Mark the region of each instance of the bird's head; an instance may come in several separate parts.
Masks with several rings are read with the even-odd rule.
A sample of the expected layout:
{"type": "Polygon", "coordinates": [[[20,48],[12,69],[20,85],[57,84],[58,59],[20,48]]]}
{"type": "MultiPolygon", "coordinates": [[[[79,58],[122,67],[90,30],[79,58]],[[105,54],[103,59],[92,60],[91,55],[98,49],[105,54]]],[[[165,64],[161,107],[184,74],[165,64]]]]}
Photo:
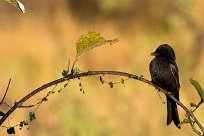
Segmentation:
{"type": "Polygon", "coordinates": [[[164,57],[168,58],[172,60],[175,60],[176,59],[174,51],[172,47],[167,44],[163,44],[161,45],[157,48],[155,52],[151,53],[152,56],[159,57],[164,57]]]}

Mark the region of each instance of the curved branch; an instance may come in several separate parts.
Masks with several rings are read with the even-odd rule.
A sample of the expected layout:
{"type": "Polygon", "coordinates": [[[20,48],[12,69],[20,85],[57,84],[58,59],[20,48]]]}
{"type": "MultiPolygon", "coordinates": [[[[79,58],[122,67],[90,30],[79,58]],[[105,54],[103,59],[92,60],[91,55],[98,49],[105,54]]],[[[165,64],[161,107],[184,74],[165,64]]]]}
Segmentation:
{"type": "MultiPolygon", "coordinates": [[[[164,90],[158,86],[154,84],[150,81],[144,78],[143,77],[128,73],[115,71],[87,71],[89,72],[85,72],[77,74],[76,75],[70,74],[66,77],[65,77],[55,80],[43,85],[40,87],[34,90],[30,93],[14,104],[14,106],[9,110],[7,112],[0,120],[0,126],[2,125],[5,120],[9,117],[11,113],[13,113],[16,109],[21,107],[23,103],[38,93],[44,90],[45,89],[57,84],[61,83],[65,81],[81,77],[83,77],[95,75],[115,75],[128,77],[133,79],[141,81],[150,85],[154,87],[160,91],[164,93],[171,98],[182,108],[183,108],[189,117],[191,117],[198,126],[204,135],[204,129],[200,122],[197,119],[194,115],[192,111],[191,111],[184,105],[178,100],[170,93],[168,91],[164,90]]],[[[200,133],[196,133],[199,135],[200,135],[200,133]]]]}
{"type": "Polygon", "coordinates": [[[2,104],[5,98],[8,91],[10,84],[11,80],[10,78],[6,89],[6,90],[2,99],[0,103],[0,106],[2,104]]]}

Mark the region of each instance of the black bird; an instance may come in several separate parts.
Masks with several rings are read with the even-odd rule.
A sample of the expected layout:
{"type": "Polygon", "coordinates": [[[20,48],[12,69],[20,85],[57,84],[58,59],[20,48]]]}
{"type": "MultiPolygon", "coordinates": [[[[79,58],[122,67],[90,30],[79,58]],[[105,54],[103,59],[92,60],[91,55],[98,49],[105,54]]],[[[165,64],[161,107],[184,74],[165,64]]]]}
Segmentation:
{"type": "MultiPolygon", "coordinates": [[[[150,64],[149,68],[152,80],[153,83],[166,90],[172,93],[173,96],[179,100],[179,91],[180,87],[179,80],[178,68],[175,60],[176,60],[175,54],[173,49],[172,48],[172,47],[167,44],[162,44],[157,48],[155,52],[154,52],[150,54],[156,57],[150,62],[150,64]]],[[[170,97],[166,96],[167,100],[167,125],[171,124],[172,120],[178,129],[179,128],[180,128],[179,124],[180,122],[176,102],[171,99],[170,97]]]]}

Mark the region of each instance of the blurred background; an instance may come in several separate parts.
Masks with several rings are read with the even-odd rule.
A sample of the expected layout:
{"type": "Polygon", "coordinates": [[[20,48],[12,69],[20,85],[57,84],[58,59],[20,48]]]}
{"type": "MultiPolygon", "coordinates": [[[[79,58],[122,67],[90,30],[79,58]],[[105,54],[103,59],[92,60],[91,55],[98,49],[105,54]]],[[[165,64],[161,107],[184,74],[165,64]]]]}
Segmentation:
{"type": "MultiPolygon", "coordinates": [[[[51,0],[31,1],[21,0],[26,9],[26,13],[23,14],[4,0],[0,1],[0,56],[0,98],[2,98],[10,77],[12,80],[5,102],[12,106],[15,101],[17,101],[30,92],[40,86],[55,79],[60,78],[62,70],[67,68],[68,59],[74,61],[76,53],[75,48],[75,44],[77,40],[81,35],[90,31],[99,31],[103,37],[107,39],[119,38],[119,43],[109,46],[103,46],[93,50],[82,56],[76,65],[81,71],[94,70],[112,70],[128,72],[143,76],[150,80],[149,67],[149,63],[152,58],[150,55],[160,44],[167,43],[173,47],[176,53],[178,68],[179,66],[181,88],[180,93],[180,100],[189,107],[190,102],[197,103],[200,99],[193,87],[189,82],[190,77],[196,78],[204,87],[204,60],[204,28],[203,21],[204,5],[202,0],[180,0],[176,1],[170,0],[51,0]]],[[[80,91],[79,80],[71,81],[66,89],[61,92],[50,96],[48,101],[42,104],[36,112],[37,119],[32,122],[31,125],[20,130],[16,127],[16,135],[27,136],[54,136],[58,135],[65,136],[141,136],[145,135],[158,136],[179,136],[183,135],[188,136],[195,135],[192,131],[189,125],[183,125],[180,131],[172,124],[166,127],[166,104],[162,104],[166,97],[161,93],[162,100],[153,87],[138,81],[128,80],[125,85],[119,84],[111,88],[107,85],[103,85],[93,77],[81,79],[82,84],[85,94],[80,91]]],[[[5,121],[4,126],[14,125],[28,118],[28,113],[35,109],[18,109],[10,116],[9,120],[5,121]]],[[[35,96],[25,104],[29,105],[35,103],[47,94],[50,88],[42,93],[35,96]]],[[[201,106],[195,114],[204,126],[203,107],[201,106]]],[[[116,82],[120,81],[121,77],[105,76],[104,80],[116,82]]],[[[185,113],[179,106],[179,112],[181,120],[185,118],[185,113]]],[[[0,135],[7,135],[6,129],[0,127],[0,135]]],[[[3,105],[0,110],[5,111],[9,109],[7,106],[3,105]]]]}

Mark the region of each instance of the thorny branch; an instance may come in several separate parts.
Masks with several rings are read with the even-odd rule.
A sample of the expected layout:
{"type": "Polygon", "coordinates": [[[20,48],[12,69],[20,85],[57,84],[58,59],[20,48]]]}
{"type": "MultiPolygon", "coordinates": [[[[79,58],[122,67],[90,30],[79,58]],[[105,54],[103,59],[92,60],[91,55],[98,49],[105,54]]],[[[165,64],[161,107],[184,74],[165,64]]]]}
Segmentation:
{"type": "Polygon", "coordinates": [[[63,82],[69,80],[82,77],[97,75],[115,75],[127,77],[137,80],[141,81],[150,85],[154,87],[165,94],[171,98],[186,112],[187,118],[191,120],[190,124],[192,128],[192,129],[197,135],[202,136],[204,135],[204,129],[203,127],[196,117],[194,116],[193,111],[189,110],[185,105],[175,98],[172,94],[165,90],[154,84],[150,81],[144,78],[143,77],[128,73],[115,71],[87,71],[89,72],[85,72],[73,75],[74,74],[70,74],[66,77],[65,77],[55,80],[43,85],[40,87],[34,90],[30,93],[14,104],[0,120],[0,126],[2,126],[2,125],[7,118],[18,108],[22,107],[22,104],[29,99],[38,93],[44,90],[45,89],[63,82]],[[200,132],[196,129],[194,124],[198,124],[196,125],[200,128],[200,132]],[[202,135],[201,133],[202,131],[202,135]]]}

